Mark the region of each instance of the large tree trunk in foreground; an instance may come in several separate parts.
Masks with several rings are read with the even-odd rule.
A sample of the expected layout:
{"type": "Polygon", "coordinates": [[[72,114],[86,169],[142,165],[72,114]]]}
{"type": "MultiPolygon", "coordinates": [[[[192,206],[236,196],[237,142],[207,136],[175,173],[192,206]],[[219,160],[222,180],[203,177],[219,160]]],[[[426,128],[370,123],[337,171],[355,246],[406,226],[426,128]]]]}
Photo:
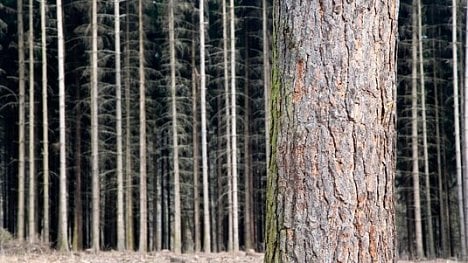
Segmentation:
{"type": "Polygon", "coordinates": [[[395,160],[394,149],[395,130],[394,123],[394,94],[396,69],[395,60],[395,36],[397,25],[397,0],[375,2],[334,4],[330,1],[300,1],[285,0],[275,2],[276,38],[274,52],[273,82],[271,95],[272,111],[272,153],[267,188],[267,233],[265,262],[392,262],[395,256],[394,209],[393,201],[395,160]]]}

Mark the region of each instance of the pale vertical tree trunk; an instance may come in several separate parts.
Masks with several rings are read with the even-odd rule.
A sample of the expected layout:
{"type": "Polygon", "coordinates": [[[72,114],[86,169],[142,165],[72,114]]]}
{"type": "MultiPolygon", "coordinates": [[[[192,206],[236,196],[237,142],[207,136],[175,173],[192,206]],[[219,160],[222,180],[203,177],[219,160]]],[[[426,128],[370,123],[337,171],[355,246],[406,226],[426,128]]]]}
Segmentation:
{"type": "Polygon", "coordinates": [[[35,101],[34,100],[34,41],[33,14],[34,4],[33,0],[29,0],[29,35],[28,37],[29,51],[29,117],[29,187],[28,202],[29,206],[28,211],[28,238],[30,243],[36,242],[35,241],[36,230],[35,217],[35,160],[34,121],[35,118],[34,113],[35,108],[34,105],[35,101]]]}
{"type": "Polygon", "coordinates": [[[97,47],[98,30],[97,17],[97,0],[92,0],[92,8],[91,13],[92,19],[91,24],[92,32],[91,41],[92,39],[91,64],[91,119],[91,158],[92,168],[91,166],[92,174],[92,249],[96,252],[100,250],[99,238],[100,232],[99,228],[100,226],[100,192],[99,160],[99,151],[98,114],[98,65],[97,58],[98,60],[97,47]]]}
{"type": "Polygon", "coordinates": [[[143,0],[138,0],[138,15],[139,23],[138,21],[139,47],[139,118],[139,133],[140,139],[139,143],[140,171],[140,216],[139,251],[142,252],[147,252],[147,184],[146,186],[147,179],[146,168],[147,163],[146,158],[147,158],[146,149],[146,113],[145,98],[146,100],[145,91],[145,64],[144,66],[145,59],[144,50],[143,7],[143,0]]]}
{"type": "Polygon", "coordinates": [[[239,250],[238,219],[238,187],[237,182],[238,178],[237,171],[237,126],[236,103],[236,63],[235,56],[236,52],[235,23],[234,0],[230,0],[230,29],[231,55],[230,59],[231,67],[231,134],[232,138],[231,142],[232,146],[232,193],[232,214],[233,234],[232,232],[233,240],[233,245],[232,249],[235,253],[239,250]]]}
{"type": "Polygon", "coordinates": [[[245,110],[244,123],[244,244],[245,250],[253,249],[253,241],[254,237],[253,233],[252,208],[252,195],[251,197],[253,191],[251,183],[252,178],[251,171],[251,165],[250,161],[251,155],[250,148],[251,150],[250,137],[250,109],[249,84],[250,86],[249,77],[249,71],[250,67],[248,35],[246,33],[245,40],[245,61],[244,65],[245,69],[244,83],[244,112],[245,110]]]}
{"type": "MultiPolygon", "coordinates": [[[[457,36],[457,0],[452,0],[452,35],[453,77],[454,108],[455,148],[456,171],[457,183],[458,204],[459,216],[460,222],[465,222],[464,205],[464,198],[462,176],[461,148],[460,128],[459,97],[458,74],[458,59],[457,36]]],[[[467,255],[466,240],[466,231],[464,223],[460,223],[460,243],[461,247],[462,259],[465,259],[467,255]]]]}
{"type": "Polygon", "coordinates": [[[192,120],[193,126],[192,130],[193,150],[193,185],[194,217],[194,236],[195,240],[194,244],[196,253],[201,251],[201,241],[200,218],[200,209],[199,176],[199,157],[199,147],[198,114],[198,110],[197,103],[199,102],[198,97],[197,87],[198,83],[198,78],[196,68],[196,50],[195,39],[193,39],[192,44],[192,108],[192,120]]]}
{"type": "Polygon", "coordinates": [[[423,146],[424,169],[425,183],[426,211],[426,216],[427,228],[426,230],[427,236],[426,240],[427,244],[427,256],[432,258],[435,254],[434,239],[433,235],[432,212],[430,184],[429,163],[428,149],[427,136],[427,128],[425,88],[424,54],[423,44],[422,37],[422,23],[421,4],[421,0],[417,0],[417,10],[418,16],[417,20],[418,36],[418,50],[419,54],[418,61],[420,75],[419,79],[421,88],[421,104],[422,124],[423,146]]]}
{"type": "Polygon", "coordinates": [[[131,111],[130,88],[131,84],[130,77],[131,79],[130,68],[130,26],[129,1],[126,1],[126,8],[127,12],[126,17],[126,25],[125,34],[126,38],[125,45],[125,66],[126,70],[125,85],[125,110],[126,108],[125,125],[126,130],[125,133],[125,180],[126,184],[125,191],[125,231],[126,249],[130,251],[134,249],[133,220],[133,201],[132,194],[133,190],[132,165],[131,121],[131,111]]]}
{"type": "MultiPolygon", "coordinates": [[[[468,244],[468,235],[466,235],[466,231],[468,228],[468,167],[468,41],[468,34],[465,34],[465,47],[464,82],[464,105],[463,134],[464,138],[463,143],[464,168],[463,185],[464,199],[463,197],[464,205],[464,220],[465,238],[466,238],[465,242],[465,246],[468,244]]],[[[465,13],[466,18],[468,18],[468,9],[467,7],[465,13]]],[[[468,30],[468,23],[465,23],[465,29],[468,30]]]]}
{"type": "Polygon", "coordinates": [[[17,3],[18,45],[19,75],[19,114],[19,126],[18,130],[19,135],[18,144],[19,149],[18,150],[18,198],[17,237],[21,242],[24,238],[25,233],[24,224],[25,220],[24,216],[25,210],[25,142],[25,62],[24,45],[23,10],[23,0],[18,0],[17,3]]]}
{"type": "Polygon", "coordinates": [[[203,194],[203,203],[204,235],[203,246],[206,253],[211,253],[211,234],[210,211],[209,189],[208,172],[208,164],[207,141],[207,127],[206,104],[206,87],[205,64],[205,33],[204,10],[204,0],[200,0],[199,14],[200,22],[200,59],[200,95],[201,99],[200,103],[201,107],[201,132],[202,160],[203,194]]]}
{"type": "Polygon", "coordinates": [[[270,67],[270,59],[269,38],[268,15],[268,4],[267,0],[262,0],[262,31],[263,39],[262,37],[263,57],[263,78],[264,92],[265,130],[265,142],[266,148],[265,150],[266,156],[265,160],[266,164],[266,172],[270,164],[270,109],[270,81],[271,83],[270,74],[271,74],[270,67]]]}
{"type": "MultiPolygon", "coordinates": [[[[448,242],[449,229],[448,224],[449,226],[448,218],[446,212],[445,192],[444,190],[442,172],[441,147],[440,116],[439,110],[440,112],[439,94],[437,70],[435,60],[433,66],[434,94],[436,133],[436,143],[437,165],[438,196],[439,204],[440,224],[441,246],[442,250],[440,255],[444,258],[449,257],[449,240],[448,242]]],[[[435,39],[433,41],[433,50],[436,50],[435,39]]]]}
{"type": "Polygon", "coordinates": [[[169,0],[169,16],[168,20],[169,28],[169,37],[170,59],[170,80],[171,96],[172,130],[173,152],[174,185],[174,233],[173,248],[175,253],[181,253],[181,215],[180,192],[180,181],[178,143],[177,118],[176,78],[175,59],[175,49],[174,6],[174,0],[169,0]]]}
{"type": "Polygon", "coordinates": [[[226,0],[222,0],[223,32],[223,59],[224,79],[226,107],[226,117],[227,121],[226,126],[226,142],[227,162],[226,167],[227,171],[228,207],[228,251],[231,251],[233,246],[233,239],[232,208],[232,158],[231,131],[231,122],[230,115],[231,117],[229,86],[229,76],[228,72],[229,68],[228,57],[228,23],[227,13],[226,0]]]}
{"type": "Polygon", "coordinates": [[[419,157],[418,143],[419,139],[418,132],[418,82],[417,69],[418,61],[417,26],[417,0],[413,0],[412,23],[412,90],[411,94],[412,102],[412,106],[411,110],[412,114],[411,118],[412,122],[411,126],[412,128],[412,139],[411,143],[412,147],[412,175],[413,187],[414,209],[415,218],[416,254],[417,258],[419,259],[424,257],[422,234],[421,204],[420,199],[419,157]]]}
{"type": "Polygon", "coordinates": [[[57,0],[57,26],[58,48],[58,70],[59,74],[58,78],[59,86],[59,141],[60,153],[59,198],[59,221],[57,247],[60,250],[65,251],[69,251],[68,242],[68,236],[67,229],[68,231],[67,212],[67,181],[66,158],[66,133],[65,110],[65,88],[64,55],[64,42],[63,29],[62,6],[62,0],[57,0]]]}
{"type": "Polygon", "coordinates": [[[43,226],[42,241],[47,244],[49,243],[49,173],[49,151],[48,144],[49,146],[48,131],[48,106],[47,87],[48,83],[47,74],[47,46],[46,39],[47,41],[46,26],[46,0],[41,0],[40,4],[41,22],[41,47],[42,57],[42,107],[43,129],[43,136],[42,140],[43,150],[42,154],[43,156],[43,188],[43,226]]]}
{"type": "MultiPolygon", "coordinates": [[[[74,211],[73,215],[74,219],[73,230],[73,243],[72,241],[73,250],[78,251],[83,248],[83,222],[82,218],[83,212],[82,206],[81,177],[81,165],[82,161],[81,156],[81,143],[82,145],[81,131],[82,109],[80,103],[77,103],[75,110],[75,143],[74,166],[75,178],[74,201],[74,211]]],[[[80,99],[80,92],[81,91],[77,90],[77,101],[81,100],[80,99]]]]}
{"type": "Polygon", "coordinates": [[[394,216],[395,135],[396,35],[398,12],[397,0],[366,2],[365,6],[357,6],[356,2],[340,2],[340,6],[331,1],[295,0],[276,0],[275,5],[275,19],[274,76],[271,95],[272,111],[272,161],[268,177],[267,201],[266,262],[395,262],[395,239],[394,216]],[[381,26],[375,31],[376,23],[381,26]]]}
{"type": "Polygon", "coordinates": [[[114,28],[115,42],[115,51],[116,91],[116,129],[117,151],[117,250],[121,251],[125,249],[124,201],[123,163],[122,130],[122,111],[121,70],[121,57],[120,34],[120,0],[114,0],[114,20],[115,24],[114,28]]]}

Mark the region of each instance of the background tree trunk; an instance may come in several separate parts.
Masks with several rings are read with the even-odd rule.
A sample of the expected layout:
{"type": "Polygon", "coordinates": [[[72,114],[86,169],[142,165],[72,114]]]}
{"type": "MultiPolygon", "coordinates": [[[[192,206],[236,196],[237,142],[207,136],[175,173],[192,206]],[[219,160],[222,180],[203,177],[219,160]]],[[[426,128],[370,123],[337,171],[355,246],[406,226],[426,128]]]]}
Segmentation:
{"type": "Polygon", "coordinates": [[[417,70],[418,60],[417,26],[418,28],[417,17],[418,14],[417,9],[417,0],[413,0],[412,13],[412,80],[411,96],[412,100],[411,115],[411,122],[412,132],[411,136],[412,156],[412,172],[413,190],[415,222],[415,230],[416,256],[420,259],[424,257],[422,233],[421,205],[420,198],[419,161],[419,153],[418,118],[418,74],[417,70]]]}
{"type": "Polygon", "coordinates": [[[176,71],[175,49],[174,6],[174,0],[169,0],[169,15],[168,19],[169,29],[169,38],[170,60],[170,79],[171,101],[172,125],[173,158],[174,180],[174,246],[173,248],[175,253],[181,253],[182,242],[181,233],[181,213],[180,190],[179,155],[177,117],[176,71]]]}
{"type": "Polygon", "coordinates": [[[201,99],[200,103],[201,107],[201,129],[202,163],[203,196],[203,208],[204,236],[203,243],[205,253],[211,253],[211,232],[210,211],[208,167],[207,131],[206,100],[206,87],[205,64],[205,33],[204,10],[204,0],[201,0],[199,10],[200,26],[199,31],[200,29],[200,93],[201,99]]]}
{"type": "Polygon", "coordinates": [[[47,65],[47,46],[46,39],[47,41],[46,24],[46,0],[41,0],[40,4],[41,22],[41,35],[42,69],[42,102],[43,136],[42,141],[43,149],[42,153],[43,159],[43,218],[42,241],[47,244],[49,243],[49,234],[50,230],[49,223],[50,225],[49,214],[49,143],[48,134],[49,130],[48,117],[48,99],[47,94],[48,90],[47,65]]]}
{"type": "Polygon", "coordinates": [[[25,218],[25,179],[25,68],[24,41],[23,8],[23,0],[17,0],[18,47],[18,64],[19,72],[18,70],[19,78],[18,76],[19,93],[18,98],[19,102],[19,106],[18,148],[18,202],[17,225],[17,237],[21,242],[24,238],[25,232],[24,226],[25,218]]]}
{"type": "Polygon", "coordinates": [[[62,0],[57,0],[57,25],[58,47],[58,67],[59,97],[59,149],[60,153],[59,192],[59,220],[57,249],[64,251],[68,251],[68,239],[67,202],[67,181],[66,158],[66,134],[65,111],[65,74],[64,51],[63,21],[62,16],[62,0]]]}
{"type": "Polygon", "coordinates": [[[458,59],[457,36],[457,0],[452,0],[452,50],[453,62],[452,60],[453,68],[453,94],[454,116],[454,122],[455,150],[456,170],[457,186],[458,202],[460,226],[460,239],[461,253],[462,259],[465,259],[467,255],[466,240],[466,230],[464,224],[461,222],[465,222],[464,209],[463,205],[464,199],[462,176],[461,150],[460,125],[459,93],[458,78],[458,59]]]}
{"type": "Polygon", "coordinates": [[[147,179],[146,168],[147,163],[146,158],[147,158],[146,139],[146,109],[145,102],[146,98],[145,91],[146,93],[145,80],[145,67],[144,40],[143,17],[143,0],[138,0],[138,24],[139,46],[139,119],[140,128],[139,133],[139,142],[140,174],[140,222],[139,245],[139,252],[147,252],[147,184],[146,186],[147,179]]]}
{"type": "Polygon", "coordinates": [[[395,133],[394,118],[394,91],[396,78],[395,51],[397,19],[397,2],[393,0],[380,2],[359,7],[354,3],[343,3],[303,1],[299,4],[290,0],[275,2],[276,43],[274,61],[272,95],[272,164],[268,175],[267,206],[267,249],[264,262],[392,262],[394,258],[394,227],[393,184],[395,169],[394,146],[395,133]],[[375,22],[380,25],[379,31],[374,30],[375,22]]]}
{"type": "Polygon", "coordinates": [[[97,0],[92,0],[92,6],[91,13],[92,19],[91,24],[92,32],[91,41],[92,39],[91,62],[91,99],[90,103],[91,109],[91,163],[92,169],[91,173],[92,179],[92,248],[95,252],[100,250],[99,238],[100,226],[100,189],[99,160],[99,156],[98,109],[98,57],[97,44],[98,40],[97,7],[97,0]]]}
{"type": "Polygon", "coordinates": [[[115,73],[116,81],[116,127],[117,155],[117,205],[117,250],[121,251],[125,249],[125,236],[124,213],[124,193],[123,170],[123,157],[122,134],[122,101],[121,78],[121,63],[120,28],[120,0],[114,0],[114,15],[115,55],[115,67],[116,75],[115,73]]]}
{"type": "Polygon", "coordinates": [[[29,0],[29,29],[28,33],[29,57],[29,128],[29,152],[28,150],[29,158],[29,189],[28,202],[29,206],[28,211],[28,237],[30,244],[35,242],[36,223],[35,222],[36,215],[35,208],[35,195],[36,191],[35,186],[35,143],[34,132],[35,130],[34,125],[35,117],[34,110],[35,112],[34,87],[35,86],[34,79],[34,23],[33,25],[34,4],[33,0],[29,0]]]}

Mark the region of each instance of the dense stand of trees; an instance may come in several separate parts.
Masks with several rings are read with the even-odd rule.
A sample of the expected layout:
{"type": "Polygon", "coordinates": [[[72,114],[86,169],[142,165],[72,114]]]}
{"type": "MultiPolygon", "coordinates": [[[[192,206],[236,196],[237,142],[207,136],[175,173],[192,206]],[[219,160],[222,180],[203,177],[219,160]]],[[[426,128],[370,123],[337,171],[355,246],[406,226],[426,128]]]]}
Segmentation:
{"type": "MultiPolygon", "coordinates": [[[[68,0],[46,1],[2,0],[0,6],[0,226],[15,234],[18,239],[30,242],[43,241],[61,250],[90,248],[97,250],[113,248],[144,251],[170,249],[178,252],[252,249],[264,251],[266,173],[277,160],[270,160],[271,145],[270,122],[271,93],[270,44],[272,40],[271,0],[168,1],[68,0]]],[[[384,104],[385,112],[397,111],[395,202],[398,253],[400,257],[467,257],[468,218],[468,127],[466,25],[465,3],[455,0],[402,0],[399,5],[398,67],[396,104],[384,104]]],[[[339,8],[330,7],[323,12],[341,12],[339,8]]],[[[375,21],[374,35],[381,26],[375,21]]]]}
{"type": "Polygon", "coordinates": [[[265,180],[266,176],[264,82],[264,64],[269,62],[269,42],[263,38],[271,36],[270,3],[266,1],[195,1],[182,0],[160,1],[49,1],[1,1],[0,57],[1,142],[2,158],[0,177],[1,225],[19,238],[34,242],[40,240],[62,250],[91,248],[96,251],[108,248],[150,250],[170,249],[177,252],[251,249],[263,250],[265,180]]]}

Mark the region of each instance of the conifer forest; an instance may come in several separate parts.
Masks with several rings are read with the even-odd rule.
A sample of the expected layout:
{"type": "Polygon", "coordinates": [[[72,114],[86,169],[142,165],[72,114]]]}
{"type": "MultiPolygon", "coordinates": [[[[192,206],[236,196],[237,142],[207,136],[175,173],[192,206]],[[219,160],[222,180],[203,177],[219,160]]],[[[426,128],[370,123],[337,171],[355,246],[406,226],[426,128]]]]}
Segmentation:
{"type": "MultiPolygon", "coordinates": [[[[276,94],[275,83],[278,39],[287,39],[288,32],[295,30],[283,24],[278,0],[0,0],[0,231],[8,231],[17,240],[27,243],[43,243],[55,250],[130,251],[150,252],[167,250],[177,253],[254,251],[262,253],[267,249],[268,193],[269,175],[274,172],[277,134],[273,133],[277,114],[271,104],[277,97],[290,96],[295,103],[297,94],[276,94]]],[[[395,42],[395,83],[393,100],[382,106],[366,105],[395,116],[394,151],[394,176],[388,176],[389,195],[393,195],[393,231],[396,258],[410,259],[435,258],[468,258],[468,14],[466,0],[382,0],[373,2],[395,3],[398,33],[395,42]]],[[[313,5],[333,14],[346,13],[332,0],[306,0],[313,5]]],[[[375,19],[374,36],[384,27],[375,19]]],[[[301,44],[290,41],[284,49],[292,49],[301,44]]],[[[369,167],[375,163],[369,155],[369,167]]],[[[365,173],[372,171],[363,164],[365,173]]]]}

